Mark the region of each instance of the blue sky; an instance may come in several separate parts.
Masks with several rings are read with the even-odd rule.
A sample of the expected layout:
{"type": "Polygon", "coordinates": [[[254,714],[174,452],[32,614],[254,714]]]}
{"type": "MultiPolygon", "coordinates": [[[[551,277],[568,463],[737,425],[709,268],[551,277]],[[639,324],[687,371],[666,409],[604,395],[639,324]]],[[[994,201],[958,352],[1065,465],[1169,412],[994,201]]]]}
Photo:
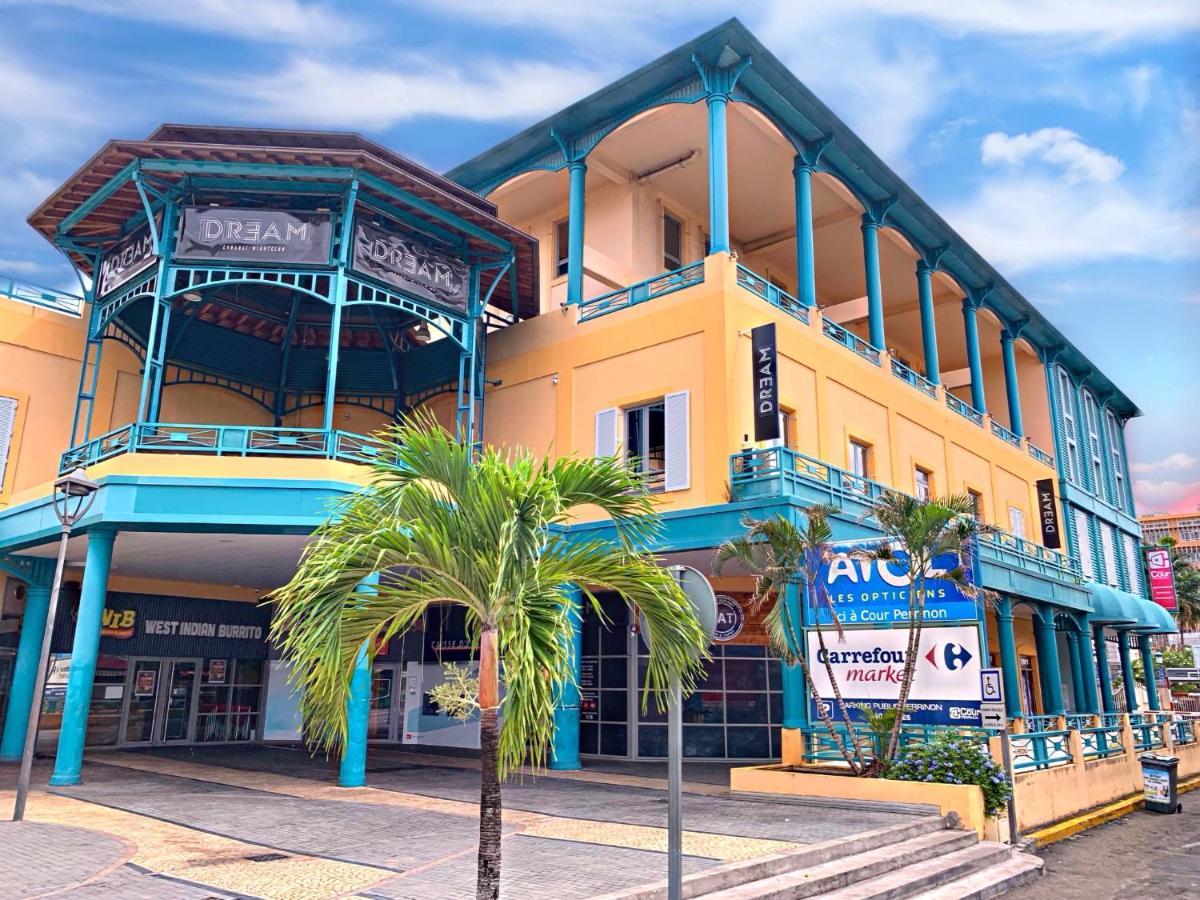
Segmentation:
{"type": "Polygon", "coordinates": [[[624,4],[562,0],[442,0],[435,4],[285,0],[0,0],[0,272],[59,287],[71,284],[61,260],[23,221],[28,212],[109,137],[141,138],[162,121],[318,127],[361,131],[441,171],[735,14],[1138,403],[1146,414],[1130,430],[1139,506],[1144,510],[1193,509],[1200,501],[1200,81],[1200,5],[1186,0],[861,0],[735,4],[695,0],[624,4]]]}

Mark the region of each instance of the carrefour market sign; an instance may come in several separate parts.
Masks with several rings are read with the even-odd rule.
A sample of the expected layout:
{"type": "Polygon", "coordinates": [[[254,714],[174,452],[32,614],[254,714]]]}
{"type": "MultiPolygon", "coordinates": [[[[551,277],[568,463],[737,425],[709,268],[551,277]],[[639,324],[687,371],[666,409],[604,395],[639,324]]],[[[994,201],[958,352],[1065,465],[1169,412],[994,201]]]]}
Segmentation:
{"type": "MultiPolygon", "coordinates": [[[[886,561],[856,556],[855,549],[870,550],[871,542],[840,543],[831,560],[822,567],[820,581],[829,603],[822,602],[823,598],[809,598],[809,623],[820,625],[832,624],[834,611],[843,625],[907,626],[910,618],[910,581],[906,573],[907,565],[904,554],[897,551],[897,560],[886,561]]],[[[978,606],[975,600],[965,595],[957,584],[938,576],[960,565],[955,554],[945,554],[935,559],[924,584],[922,619],[928,623],[978,620],[978,606]]],[[[968,567],[967,580],[972,575],[968,567]]]]}

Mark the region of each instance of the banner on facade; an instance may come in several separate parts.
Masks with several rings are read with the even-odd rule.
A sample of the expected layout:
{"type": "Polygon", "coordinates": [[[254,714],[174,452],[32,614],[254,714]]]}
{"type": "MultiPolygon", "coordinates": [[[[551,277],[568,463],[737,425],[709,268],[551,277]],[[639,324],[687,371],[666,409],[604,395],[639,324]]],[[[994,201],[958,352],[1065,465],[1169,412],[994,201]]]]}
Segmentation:
{"type": "Polygon", "coordinates": [[[1044,546],[1051,549],[1062,549],[1061,533],[1054,489],[1054,483],[1051,478],[1037,480],[1036,485],[1040,528],[1044,546]]]}
{"type": "Polygon", "coordinates": [[[98,277],[96,297],[104,297],[139,274],[155,264],[158,260],[149,226],[147,225],[136,231],[103,256],[98,277]]]}
{"type": "MultiPolygon", "coordinates": [[[[834,632],[824,632],[826,648],[821,651],[815,630],[807,635],[809,668],[821,702],[836,719],[832,685],[824,663],[827,658],[853,719],[864,721],[862,706],[879,713],[896,705],[906,660],[908,629],[891,629],[847,629],[841,641],[834,632]]],[[[981,666],[978,628],[974,626],[923,628],[905,720],[906,724],[953,725],[980,725],[981,666]]],[[[810,710],[814,722],[819,717],[816,702],[810,698],[810,710]]]]}
{"type": "Polygon", "coordinates": [[[780,439],[780,422],[778,400],[778,366],[775,323],[768,323],[751,329],[752,349],[752,390],[754,409],[754,433],[756,442],[780,439]]]}
{"type": "Polygon", "coordinates": [[[1149,580],[1151,599],[1169,611],[1177,610],[1177,599],[1172,560],[1169,549],[1164,547],[1148,548],[1146,554],[1147,571],[1149,580]]]}
{"type": "Polygon", "coordinates": [[[329,265],[333,217],[327,212],[301,212],[280,210],[207,207],[186,207],[184,211],[175,250],[176,259],[202,262],[225,261],[253,262],[271,265],[283,264],[329,265]]]}
{"type": "Polygon", "coordinates": [[[469,269],[461,259],[449,255],[410,235],[386,231],[356,220],[352,268],[359,273],[396,287],[407,293],[459,312],[466,312],[468,303],[469,269]]]}
{"type": "MultiPolygon", "coordinates": [[[[842,625],[908,626],[910,619],[910,581],[907,575],[905,553],[896,550],[896,560],[873,559],[867,555],[878,542],[838,542],[830,560],[822,566],[819,583],[823,586],[825,597],[808,597],[808,625],[832,625],[834,613],[842,625]]],[[[938,576],[961,566],[960,558],[953,553],[938,556],[927,573],[921,615],[925,624],[978,620],[978,603],[953,582],[938,576]]],[[[969,566],[964,574],[968,583],[973,579],[969,566]]]]}

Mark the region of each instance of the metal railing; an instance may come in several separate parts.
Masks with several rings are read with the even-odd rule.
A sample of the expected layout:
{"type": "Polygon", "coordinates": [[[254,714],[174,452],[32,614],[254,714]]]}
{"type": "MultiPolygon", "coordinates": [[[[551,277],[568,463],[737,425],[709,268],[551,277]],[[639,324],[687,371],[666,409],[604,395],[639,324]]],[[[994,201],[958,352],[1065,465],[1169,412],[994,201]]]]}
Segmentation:
{"type": "Polygon", "coordinates": [[[82,297],[55,289],[37,285],[6,276],[0,276],[0,299],[4,298],[76,317],[81,317],[85,301],[82,297]]]}
{"type": "Polygon", "coordinates": [[[682,267],[578,303],[580,323],[619,311],[703,282],[704,278],[704,264],[702,260],[682,267]]]}
{"type": "Polygon", "coordinates": [[[88,466],[123,453],[151,452],[190,453],[224,456],[292,456],[337,459],[356,462],[372,462],[380,458],[382,445],[367,436],[339,430],[161,423],[136,423],[113,430],[65,452],[60,459],[60,473],[82,466],[88,466]]]}
{"type": "Polygon", "coordinates": [[[876,365],[881,365],[881,356],[880,351],[867,342],[839,324],[827,318],[822,318],[822,332],[832,340],[846,347],[861,357],[876,365]]]}
{"type": "Polygon", "coordinates": [[[1163,727],[1167,720],[1163,713],[1148,712],[1130,714],[1130,725],[1133,733],[1135,750],[1144,751],[1159,748],[1165,746],[1163,727]]]}
{"type": "Polygon", "coordinates": [[[1000,438],[1015,447],[1020,448],[1021,444],[1021,438],[1012,431],[993,419],[990,424],[992,434],[1000,438]]]}
{"type": "Polygon", "coordinates": [[[1054,467],[1054,460],[1052,456],[1039,448],[1031,442],[1027,442],[1028,451],[1030,456],[1046,465],[1050,467],[1054,467]]]}
{"type": "Polygon", "coordinates": [[[1069,730],[1038,730],[1012,735],[1010,739],[1010,744],[1014,771],[1020,771],[1049,768],[1071,763],[1073,759],[1070,749],[1069,730]]]}
{"type": "Polygon", "coordinates": [[[847,500],[869,505],[891,489],[883,484],[825,463],[789,448],[763,448],[743,450],[730,456],[730,484],[736,493],[739,488],[751,485],[769,486],[774,481],[778,481],[777,492],[784,494],[797,494],[802,484],[826,494],[830,502],[841,505],[847,500]]]}
{"type": "Polygon", "coordinates": [[[1106,723],[1098,726],[1088,726],[1080,728],[1081,739],[1085,758],[1104,758],[1124,753],[1126,749],[1121,741],[1121,729],[1119,723],[1110,724],[1106,723]]]}
{"type": "Polygon", "coordinates": [[[739,263],[736,268],[736,276],[737,284],[779,309],[787,313],[805,324],[809,323],[809,312],[802,302],[768,280],[739,263]]]}
{"type": "Polygon", "coordinates": [[[979,536],[985,546],[990,545],[1001,559],[1010,556],[1016,557],[1022,562],[1033,562],[1040,568],[1050,568],[1056,574],[1069,580],[1080,580],[1082,576],[1078,561],[1057,550],[1054,550],[1007,532],[999,531],[979,536]]]}
{"type": "Polygon", "coordinates": [[[967,403],[951,393],[948,390],[945,395],[945,400],[947,407],[982,428],[984,424],[984,418],[983,414],[967,403]]]}
{"type": "Polygon", "coordinates": [[[1173,739],[1176,744],[1188,744],[1196,742],[1196,737],[1191,719],[1177,717],[1172,722],[1171,726],[1173,730],[1173,739]]]}
{"type": "Polygon", "coordinates": [[[893,375],[917,389],[931,398],[936,398],[937,394],[936,385],[896,359],[891,359],[891,370],[893,375]]]}
{"type": "Polygon", "coordinates": [[[1092,726],[1094,721],[1093,715],[1085,713],[1067,713],[1064,717],[1066,724],[1067,730],[1081,730],[1092,726]]]}
{"type": "MultiPolygon", "coordinates": [[[[976,727],[951,728],[944,726],[920,725],[906,725],[901,728],[898,744],[900,756],[906,748],[930,743],[938,734],[952,733],[968,737],[986,747],[990,734],[988,730],[976,727]]],[[[828,728],[822,723],[817,723],[801,729],[802,733],[805,759],[815,761],[840,761],[844,758],[828,728]]],[[[879,735],[867,728],[865,724],[857,724],[853,738],[843,722],[834,722],[834,730],[843,746],[852,750],[855,739],[863,755],[869,758],[877,758],[883,755],[888,735],[879,735]]]]}
{"type": "Polygon", "coordinates": [[[1032,714],[1024,717],[1024,722],[1027,732],[1034,732],[1045,731],[1053,729],[1057,726],[1058,717],[1053,715],[1040,715],[1032,714]]]}

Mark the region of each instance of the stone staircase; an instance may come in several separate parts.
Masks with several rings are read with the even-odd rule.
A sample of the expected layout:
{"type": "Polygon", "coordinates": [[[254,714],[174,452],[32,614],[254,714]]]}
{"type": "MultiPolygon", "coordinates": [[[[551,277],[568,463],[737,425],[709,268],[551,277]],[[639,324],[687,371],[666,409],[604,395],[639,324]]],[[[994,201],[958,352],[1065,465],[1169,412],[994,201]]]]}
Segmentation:
{"type": "MultiPolygon", "coordinates": [[[[723,864],[684,877],[683,897],[710,900],[790,900],[801,898],[826,898],[830,900],[892,900],[896,898],[922,898],[926,900],[986,900],[1037,877],[1042,871],[1041,859],[1003,844],[980,841],[974,832],[957,829],[940,816],[922,816],[905,823],[772,856],[723,864]]],[[[665,882],[607,896],[604,900],[666,900],[665,882]]]]}

